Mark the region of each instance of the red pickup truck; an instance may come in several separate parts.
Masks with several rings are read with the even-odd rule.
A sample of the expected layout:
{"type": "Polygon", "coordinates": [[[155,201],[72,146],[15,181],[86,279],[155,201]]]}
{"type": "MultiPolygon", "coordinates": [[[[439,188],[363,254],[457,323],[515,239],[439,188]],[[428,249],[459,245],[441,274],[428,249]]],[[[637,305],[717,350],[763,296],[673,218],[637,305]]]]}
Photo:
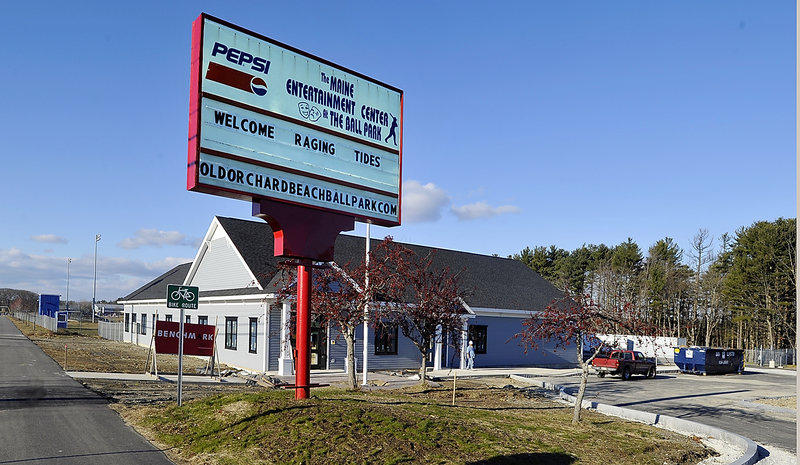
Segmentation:
{"type": "Polygon", "coordinates": [[[625,350],[613,350],[606,356],[602,356],[598,355],[592,362],[592,366],[597,372],[599,377],[603,377],[607,374],[621,376],[623,380],[629,380],[633,374],[639,374],[644,375],[648,378],[654,378],[656,373],[656,365],[655,360],[646,358],[641,352],[625,350]]]}

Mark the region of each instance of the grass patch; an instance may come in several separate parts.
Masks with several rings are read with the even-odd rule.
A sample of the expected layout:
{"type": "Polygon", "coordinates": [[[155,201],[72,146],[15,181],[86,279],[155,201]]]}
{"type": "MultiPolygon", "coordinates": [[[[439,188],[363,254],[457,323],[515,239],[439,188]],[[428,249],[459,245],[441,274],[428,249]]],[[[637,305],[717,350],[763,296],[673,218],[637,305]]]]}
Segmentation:
{"type": "Polygon", "coordinates": [[[604,463],[669,464],[696,463],[711,453],[693,439],[643,425],[605,417],[588,412],[582,425],[571,426],[571,409],[544,399],[529,398],[508,389],[475,388],[475,393],[483,392],[483,402],[452,406],[440,398],[452,391],[450,390],[351,392],[334,389],[317,389],[308,400],[295,401],[291,391],[271,391],[218,395],[185,403],[182,407],[171,405],[120,409],[124,417],[157,442],[171,449],[177,460],[189,463],[227,464],[306,464],[321,463],[380,464],[420,463],[430,464],[501,463],[587,464],[604,463]]]}

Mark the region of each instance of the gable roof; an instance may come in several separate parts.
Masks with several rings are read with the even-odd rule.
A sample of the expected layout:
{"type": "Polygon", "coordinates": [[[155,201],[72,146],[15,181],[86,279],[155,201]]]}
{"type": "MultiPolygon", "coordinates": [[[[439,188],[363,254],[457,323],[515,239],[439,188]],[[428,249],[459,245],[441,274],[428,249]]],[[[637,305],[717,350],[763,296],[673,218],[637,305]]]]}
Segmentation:
{"type": "Polygon", "coordinates": [[[166,299],[167,287],[170,284],[182,284],[187,274],[192,263],[188,262],[177,266],[158,277],[121,299],[119,301],[139,300],[166,299]]]}
{"type": "MultiPolygon", "coordinates": [[[[448,267],[452,273],[459,273],[460,284],[471,293],[464,299],[471,308],[519,310],[542,310],[554,300],[563,297],[563,293],[519,260],[402,243],[421,258],[432,253],[432,265],[437,268],[448,267]]],[[[271,227],[265,222],[222,217],[215,217],[263,290],[252,288],[218,291],[200,292],[200,296],[211,295],[229,295],[234,291],[244,294],[277,292],[282,283],[277,264],[284,259],[273,255],[273,233],[271,227]]],[[[152,281],[123,299],[130,300],[160,299],[165,297],[167,283],[183,283],[192,264],[188,263],[179,266],[152,281]]],[[[365,238],[340,234],[335,243],[334,261],[340,265],[360,263],[365,255],[365,238]]],[[[375,249],[382,240],[371,239],[371,250],[375,249]]]]}
{"type": "Polygon", "coordinates": [[[265,221],[251,221],[222,217],[215,217],[224,229],[233,245],[237,249],[245,263],[261,286],[267,292],[274,292],[278,290],[277,285],[276,273],[278,269],[278,263],[283,260],[274,256],[273,230],[265,221]]]}

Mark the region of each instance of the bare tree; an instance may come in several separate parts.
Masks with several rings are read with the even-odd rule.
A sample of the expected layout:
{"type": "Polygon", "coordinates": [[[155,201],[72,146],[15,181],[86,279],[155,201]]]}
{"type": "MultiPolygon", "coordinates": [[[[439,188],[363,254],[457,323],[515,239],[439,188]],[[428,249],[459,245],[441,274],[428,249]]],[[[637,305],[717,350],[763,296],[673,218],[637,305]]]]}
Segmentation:
{"type": "Polygon", "coordinates": [[[543,311],[523,321],[523,330],[514,337],[519,340],[525,351],[538,348],[542,341],[554,341],[556,347],[565,348],[574,343],[578,362],[581,369],[581,381],[574,409],[572,424],[579,424],[581,410],[592,362],[603,349],[607,347],[605,342],[596,339],[597,344],[588,359],[583,359],[582,338],[600,334],[613,334],[623,332],[638,336],[655,336],[659,334],[658,330],[640,317],[630,304],[611,307],[603,307],[595,303],[589,295],[574,297],[568,297],[554,301],[543,311]]]}
{"type": "MultiPolygon", "coordinates": [[[[703,293],[702,288],[703,272],[706,264],[713,262],[714,258],[713,253],[713,241],[710,237],[707,229],[701,228],[693,238],[691,244],[692,248],[691,257],[693,261],[694,268],[693,272],[693,309],[691,317],[692,339],[694,339],[696,330],[699,326],[701,297],[703,293]]],[[[704,305],[706,314],[709,310],[708,304],[704,305]]],[[[706,345],[709,345],[709,336],[706,334],[706,345]]],[[[708,318],[707,321],[707,329],[708,327],[708,318]]]]}

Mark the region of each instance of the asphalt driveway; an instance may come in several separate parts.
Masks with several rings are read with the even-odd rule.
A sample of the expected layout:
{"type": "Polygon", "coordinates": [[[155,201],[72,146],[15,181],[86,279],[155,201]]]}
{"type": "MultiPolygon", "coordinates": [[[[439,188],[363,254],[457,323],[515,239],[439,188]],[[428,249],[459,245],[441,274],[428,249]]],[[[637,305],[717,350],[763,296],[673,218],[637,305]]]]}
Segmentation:
{"type": "Polygon", "coordinates": [[[110,409],[104,400],[65,374],[61,367],[31,342],[5,317],[0,317],[0,465],[5,464],[76,464],[172,464],[165,454],[124,423],[117,413],[110,409]]]}
{"type": "MultiPolygon", "coordinates": [[[[761,398],[792,396],[796,395],[796,377],[790,372],[780,373],[774,370],[747,371],[742,375],[703,376],[684,374],[660,374],[654,379],[635,377],[626,382],[618,378],[601,379],[593,376],[588,384],[586,399],[627,408],[672,416],[720,428],[749,438],[760,444],[774,446],[796,454],[796,411],[768,406],[754,401],[761,398]]],[[[564,377],[552,381],[577,391],[579,377],[564,377]]]]}

